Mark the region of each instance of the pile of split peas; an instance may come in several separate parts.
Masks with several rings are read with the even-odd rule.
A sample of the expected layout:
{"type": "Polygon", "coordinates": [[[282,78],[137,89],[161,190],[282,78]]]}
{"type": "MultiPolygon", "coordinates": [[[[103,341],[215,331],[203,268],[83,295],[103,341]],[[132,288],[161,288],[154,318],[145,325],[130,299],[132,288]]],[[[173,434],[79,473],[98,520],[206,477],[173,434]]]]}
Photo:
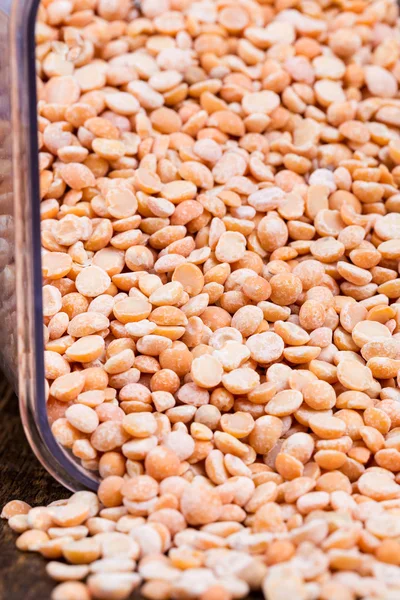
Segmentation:
{"type": "Polygon", "coordinates": [[[97,494],[82,491],[46,507],[32,507],[16,499],[5,505],[2,515],[19,535],[18,549],[39,552],[48,560],[46,571],[57,583],[52,600],[126,599],[139,584],[141,597],[151,600],[234,600],[261,588],[266,600],[400,600],[400,309],[400,31],[395,0],[140,0],[42,0],[37,17],[36,40],[45,360],[48,414],[55,439],[102,480],[97,494]]]}

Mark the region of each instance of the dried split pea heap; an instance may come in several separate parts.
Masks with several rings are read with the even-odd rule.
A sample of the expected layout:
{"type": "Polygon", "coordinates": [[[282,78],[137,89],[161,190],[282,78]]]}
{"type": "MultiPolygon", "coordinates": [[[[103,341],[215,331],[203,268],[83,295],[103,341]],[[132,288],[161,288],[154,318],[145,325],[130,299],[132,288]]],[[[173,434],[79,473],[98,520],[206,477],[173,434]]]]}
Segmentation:
{"type": "Polygon", "coordinates": [[[46,573],[57,581],[52,600],[125,599],[140,584],[142,597],[151,600],[233,600],[261,588],[266,600],[400,600],[400,393],[397,379],[400,366],[400,41],[397,4],[387,0],[258,0],[142,0],[138,9],[127,0],[44,0],[39,8],[36,32],[45,358],[49,417],[56,440],[102,479],[98,493],[82,492],[42,508],[11,500],[2,513],[19,535],[17,548],[41,553],[49,561],[46,573]]]}

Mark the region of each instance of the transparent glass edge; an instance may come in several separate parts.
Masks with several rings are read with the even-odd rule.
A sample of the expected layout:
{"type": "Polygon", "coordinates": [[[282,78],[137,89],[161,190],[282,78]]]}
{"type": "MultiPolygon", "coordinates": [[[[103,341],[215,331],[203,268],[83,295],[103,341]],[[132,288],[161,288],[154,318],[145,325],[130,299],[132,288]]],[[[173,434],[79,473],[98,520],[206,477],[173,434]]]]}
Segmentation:
{"type": "Polygon", "coordinates": [[[83,468],[74,457],[61,447],[53,436],[47,417],[44,382],[44,360],[40,224],[39,181],[37,133],[34,30],[39,0],[28,0],[24,2],[13,2],[10,9],[10,33],[11,113],[13,145],[13,186],[14,198],[16,281],[18,358],[18,387],[20,414],[25,434],[37,458],[50,474],[65,487],[73,491],[84,489],[96,490],[99,482],[97,474],[83,468]]]}

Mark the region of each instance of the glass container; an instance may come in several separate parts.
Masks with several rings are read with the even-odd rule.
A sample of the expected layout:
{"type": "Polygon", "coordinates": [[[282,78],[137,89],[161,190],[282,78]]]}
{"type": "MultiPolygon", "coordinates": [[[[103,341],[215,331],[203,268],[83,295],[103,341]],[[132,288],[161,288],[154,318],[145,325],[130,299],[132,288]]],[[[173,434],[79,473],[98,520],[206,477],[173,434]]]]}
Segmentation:
{"type": "Polygon", "coordinates": [[[35,46],[34,33],[38,0],[0,0],[0,245],[0,366],[12,384],[18,396],[22,423],[31,447],[39,460],[55,479],[71,490],[89,489],[96,490],[99,479],[95,473],[85,470],[74,457],[62,448],[53,437],[47,417],[45,394],[42,295],[40,220],[35,69],[35,46]]]}

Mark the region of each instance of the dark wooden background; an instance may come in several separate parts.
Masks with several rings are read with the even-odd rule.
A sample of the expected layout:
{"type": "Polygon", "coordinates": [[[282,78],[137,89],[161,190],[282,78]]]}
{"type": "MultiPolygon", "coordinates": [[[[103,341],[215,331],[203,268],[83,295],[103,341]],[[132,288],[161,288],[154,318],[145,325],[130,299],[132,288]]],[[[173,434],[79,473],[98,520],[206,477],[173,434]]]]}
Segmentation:
{"type": "MultiPolygon", "coordinates": [[[[46,504],[56,499],[68,496],[69,492],[56,482],[51,477],[41,466],[34,456],[24,435],[18,411],[18,400],[3,375],[0,371],[0,510],[10,499],[21,499],[34,506],[46,504]]],[[[45,574],[45,561],[39,554],[19,552],[15,547],[16,534],[9,529],[5,520],[0,521],[0,600],[49,600],[54,583],[45,574]]]]}

